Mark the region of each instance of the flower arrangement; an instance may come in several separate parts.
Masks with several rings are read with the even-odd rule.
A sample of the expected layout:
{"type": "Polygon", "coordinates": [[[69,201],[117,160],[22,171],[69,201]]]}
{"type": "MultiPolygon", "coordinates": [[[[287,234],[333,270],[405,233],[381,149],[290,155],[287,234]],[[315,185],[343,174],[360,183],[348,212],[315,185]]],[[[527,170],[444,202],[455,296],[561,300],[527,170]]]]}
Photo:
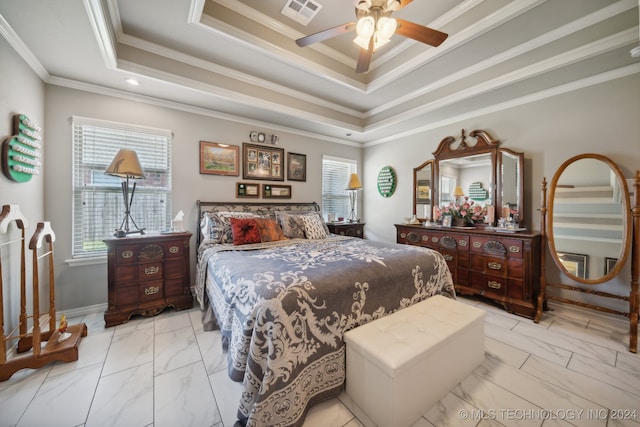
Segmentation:
{"type": "Polygon", "coordinates": [[[450,214],[455,219],[462,219],[464,223],[472,225],[477,222],[484,222],[486,214],[486,209],[468,198],[464,196],[464,200],[458,203],[451,202],[449,205],[441,207],[436,206],[434,209],[434,220],[437,221],[445,214],[450,214]]]}

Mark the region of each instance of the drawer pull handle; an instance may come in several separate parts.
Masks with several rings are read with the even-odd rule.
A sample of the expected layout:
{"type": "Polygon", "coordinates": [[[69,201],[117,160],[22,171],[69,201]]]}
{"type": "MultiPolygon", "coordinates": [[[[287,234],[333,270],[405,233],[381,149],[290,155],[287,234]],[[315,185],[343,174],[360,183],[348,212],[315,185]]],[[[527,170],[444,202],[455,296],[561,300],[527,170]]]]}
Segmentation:
{"type": "Polygon", "coordinates": [[[465,240],[461,240],[458,242],[459,246],[464,247],[468,246],[467,245],[467,241],[465,240]]]}
{"type": "Polygon", "coordinates": [[[149,296],[155,294],[159,292],[160,288],[161,287],[152,287],[145,288],[144,293],[149,296]]]}
{"type": "Polygon", "coordinates": [[[437,239],[439,238],[435,236],[431,238],[431,240],[433,243],[437,243],[439,239],[437,239]]]}
{"type": "Polygon", "coordinates": [[[493,289],[500,289],[502,284],[496,281],[489,281],[487,286],[493,289]]]}
{"type": "Polygon", "coordinates": [[[519,253],[520,251],[520,247],[518,246],[509,246],[509,251],[513,253],[519,253]]]}
{"type": "Polygon", "coordinates": [[[493,261],[488,263],[488,268],[494,270],[501,270],[502,266],[501,263],[495,262],[494,263],[493,261]]]}
{"type": "Polygon", "coordinates": [[[454,257],[452,255],[448,254],[444,254],[443,256],[446,261],[449,262],[454,260],[454,257]]]}
{"type": "Polygon", "coordinates": [[[157,274],[160,270],[161,269],[157,266],[149,266],[151,267],[146,267],[144,271],[146,275],[150,275],[157,274]]]}
{"type": "Polygon", "coordinates": [[[400,237],[404,239],[405,237],[406,239],[406,233],[402,232],[400,233],[400,237]]]}
{"type": "Polygon", "coordinates": [[[177,246],[172,246],[169,248],[169,252],[172,254],[175,254],[179,252],[180,248],[177,246]]]}
{"type": "Polygon", "coordinates": [[[473,247],[476,248],[480,248],[482,245],[482,243],[480,242],[475,241],[477,242],[473,242],[473,247]]]}
{"type": "Polygon", "coordinates": [[[125,259],[128,259],[133,257],[134,253],[133,251],[127,250],[128,251],[124,251],[121,253],[121,257],[125,259]]]}

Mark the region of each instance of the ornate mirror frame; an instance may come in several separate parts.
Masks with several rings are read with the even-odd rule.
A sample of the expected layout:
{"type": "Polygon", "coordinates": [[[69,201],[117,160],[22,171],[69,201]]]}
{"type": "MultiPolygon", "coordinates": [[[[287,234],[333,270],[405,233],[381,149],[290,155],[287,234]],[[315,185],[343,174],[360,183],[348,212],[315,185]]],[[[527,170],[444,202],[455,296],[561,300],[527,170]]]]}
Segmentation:
{"type": "MultiPolygon", "coordinates": [[[[521,227],[525,221],[524,191],[523,187],[524,169],[524,153],[498,147],[500,142],[496,140],[485,130],[473,130],[468,136],[476,140],[475,144],[469,144],[463,128],[459,139],[449,135],[439,143],[437,150],[433,152],[434,160],[431,194],[432,204],[441,204],[441,175],[443,167],[446,162],[483,157],[488,157],[489,163],[487,170],[489,181],[485,189],[488,194],[486,204],[493,205],[495,209],[494,222],[486,225],[495,225],[495,221],[500,217],[500,209],[505,203],[511,202],[515,196],[515,205],[514,209],[517,214],[516,224],[521,227]],[[505,180],[516,183],[516,187],[510,189],[511,196],[508,201],[504,196],[507,186],[505,180]],[[510,166],[508,177],[503,178],[503,171],[509,162],[510,166]],[[510,159],[507,163],[506,157],[510,159]]],[[[414,195],[417,190],[414,171],[414,195]]],[[[416,203],[414,198],[414,213],[416,208],[416,203]]],[[[425,219],[430,219],[432,213],[425,219]]],[[[417,169],[428,163],[426,162],[417,169]]]]}
{"type": "Polygon", "coordinates": [[[427,220],[431,218],[433,203],[433,184],[434,160],[431,159],[426,161],[413,169],[413,186],[414,190],[413,195],[413,215],[423,220],[427,220]],[[424,207],[420,213],[419,205],[424,207]],[[425,217],[420,217],[422,213],[425,217]]]}
{"type": "MultiPolygon", "coordinates": [[[[548,197],[546,178],[542,184],[541,225],[543,243],[541,249],[541,280],[534,322],[538,323],[548,300],[552,300],[628,317],[630,321],[630,335],[629,348],[632,353],[637,353],[638,310],[640,301],[638,278],[640,274],[640,171],[635,172],[634,191],[635,199],[632,203],[626,181],[619,167],[609,158],[599,154],[588,153],[575,156],[564,162],[557,170],[551,182],[548,197]],[[608,180],[612,183],[612,199],[619,197],[622,228],[620,248],[616,257],[617,261],[607,270],[605,258],[604,274],[595,278],[577,274],[566,267],[575,263],[582,264],[582,268],[586,272],[589,253],[581,255],[563,252],[562,257],[558,252],[556,242],[555,223],[558,231],[562,230],[560,223],[555,222],[557,208],[559,218],[571,219],[566,212],[561,212],[562,205],[560,201],[556,206],[556,200],[563,191],[570,191],[582,192],[584,201],[594,198],[583,196],[597,187],[586,187],[582,190],[560,179],[567,168],[585,159],[603,162],[608,168],[615,181],[608,180]],[[546,249],[563,275],[576,282],[587,285],[596,285],[610,281],[619,274],[630,256],[632,261],[631,270],[631,291],[628,297],[623,295],[560,283],[554,284],[546,282],[546,249]],[[608,298],[629,301],[629,311],[625,312],[560,296],[554,296],[547,293],[547,287],[551,287],[608,298]],[[573,255],[574,259],[567,259],[565,255],[573,255]]],[[[595,204],[589,211],[600,210],[595,204]]],[[[605,229],[599,223],[594,229],[605,229]]]]}

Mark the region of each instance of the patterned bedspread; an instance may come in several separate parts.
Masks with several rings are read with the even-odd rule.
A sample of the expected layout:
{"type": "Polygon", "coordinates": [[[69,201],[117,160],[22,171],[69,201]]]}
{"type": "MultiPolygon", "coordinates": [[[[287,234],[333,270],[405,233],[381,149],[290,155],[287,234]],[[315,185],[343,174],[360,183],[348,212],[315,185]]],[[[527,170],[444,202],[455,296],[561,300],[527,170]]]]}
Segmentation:
{"type": "Polygon", "coordinates": [[[450,273],[445,261],[439,253],[425,248],[334,236],[324,240],[294,240],[238,246],[202,244],[200,249],[195,292],[203,308],[209,300],[228,351],[228,373],[233,380],[243,382],[243,391],[237,415],[248,426],[297,426],[302,424],[308,407],[318,401],[337,396],[342,390],[345,377],[345,347],[343,340],[343,332],[438,294],[456,297],[450,273]]]}

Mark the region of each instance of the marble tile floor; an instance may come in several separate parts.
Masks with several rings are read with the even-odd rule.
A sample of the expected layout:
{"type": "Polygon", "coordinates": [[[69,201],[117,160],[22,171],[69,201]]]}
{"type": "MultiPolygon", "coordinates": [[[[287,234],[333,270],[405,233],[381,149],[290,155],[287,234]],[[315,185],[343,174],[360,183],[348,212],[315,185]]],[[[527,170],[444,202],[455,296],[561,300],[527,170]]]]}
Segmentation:
{"type": "MultiPolygon", "coordinates": [[[[229,427],[234,425],[240,386],[228,379],[218,331],[204,332],[201,327],[199,310],[179,311],[168,310],[152,318],[136,317],[126,324],[105,329],[101,312],[70,320],[71,324],[84,321],[90,332],[81,342],[78,362],[52,364],[37,370],[24,370],[14,374],[10,380],[0,383],[0,427],[79,426],[229,427]]],[[[462,302],[484,308],[488,314],[485,325],[486,341],[486,357],[483,364],[415,422],[414,427],[443,426],[577,426],[640,427],[640,355],[628,352],[628,323],[622,318],[605,316],[591,311],[559,306],[546,313],[539,325],[483,302],[461,297],[462,302]]],[[[305,421],[304,427],[361,426],[368,423],[366,416],[356,417],[345,394],[340,397],[312,407],[305,421]]]]}

